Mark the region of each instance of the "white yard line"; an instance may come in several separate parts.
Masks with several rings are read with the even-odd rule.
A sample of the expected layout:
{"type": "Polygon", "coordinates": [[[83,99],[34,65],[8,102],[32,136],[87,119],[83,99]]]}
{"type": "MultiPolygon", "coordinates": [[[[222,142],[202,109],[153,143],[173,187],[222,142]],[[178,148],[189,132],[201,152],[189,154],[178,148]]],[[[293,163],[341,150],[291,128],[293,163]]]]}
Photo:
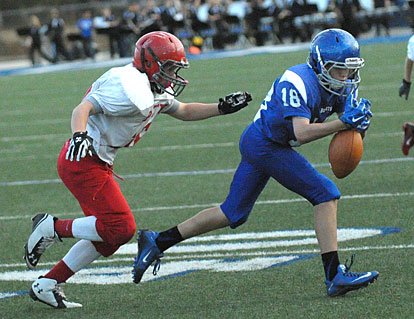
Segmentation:
{"type": "MultiPolygon", "coordinates": [[[[170,256],[167,252],[165,257],[161,260],[165,261],[172,260],[193,259],[216,258],[238,257],[261,256],[283,255],[288,254],[320,254],[320,249],[304,249],[302,250],[279,250],[271,251],[239,252],[223,253],[201,254],[192,254],[176,256],[178,255],[170,256]]],[[[350,247],[338,249],[341,251],[354,251],[377,250],[411,249],[414,249],[414,244],[408,244],[404,245],[373,246],[350,247]]],[[[97,264],[125,262],[131,262],[133,257],[121,258],[113,258],[99,259],[94,261],[93,264],[97,264]]],[[[26,267],[26,263],[12,263],[8,264],[0,264],[0,268],[5,268],[26,267]]],[[[42,267],[51,266],[55,265],[57,261],[38,263],[39,270],[42,267]]]]}
{"type": "MultiPolygon", "coordinates": [[[[212,207],[222,204],[220,203],[209,203],[203,204],[198,204],[183,205],[171,206],[165,206],[147,207],[131,209],[134,213],[140,212],[151,211],[156,211],[192,209],[196,209],[212,207]]],[[[341,196],[341,200],[354,199],[374,198],[395,197],[409,197],[414,196],[414,192],[403,192],[399,193],[379,193],[363,194],[345,195],[341,196]]],[[[304,202],[307,200],[297,197],[299,198],[284,199],[256,201],[256,205],[270,205],[285,204],[299,202],[304,202]]],[[[31,215],[5,216],[0,216],[0,221],[14,220],[25,219],[30,219],[35,213],[31,215]]],[[[77,212],[73,212],[53,213],[53,215],[57,217],[64,216],[83,216],[83,212],[79,211],[77,212]]]]}
{"type": "MultiPolygon", "coordinates": [[[[43,135],[17,136],[5,137],[0,137],[0,142],[8,143],[9,142],[13,143],[16,142],[28,142],[28,144],[32,143],[33,141],[37,141],[42,142],[45,140],[59,140],[63,141],[65,139],[71,137],[67,134],[45,134],[43,135]]],[[[403,134],[402,129],[401,131],[395,132],[368,133],[366,137],[388,137],[399,136],[403,134]]],[[[188,145],[161,146],[161,150],[162,148],[177,147],[177,148],[184,147],[191,148],[192,144],[188,145]]],[[[179,127],[163,127],[159,130],[168,130],[179,129],[179,127]]],[[[140,147],[138,146],[134,149],[140,150],[144,149],[148,149],[148,147],[140,147]]],[[[248,122],[237,123],[237,124],[242,124],[247,126],[248,122]]],[[[231,123],[231,125],[223,125],[226,126],[233,126],[235,123],[231,123]]],[[[152,147],[156,150],[160,148],[160,147],[152,147]]],[[[234,142],[228,142],[230,143],[234,144],[234,142]]],[[[410,112],[413,114],[414,116],[414,112],[410,112]]],[[[208,126],[211,127],[211,125],[208,126]]]]}
{"type": "MultiPolygon", "coordinates": [[[[212,127],[218,127],[233,126],[239,124],[247,125],[249,122],[234,122],[218,123],[214,124],[209,122],[207,123],[187,124],[183,125],[167,126],[156,128],[161,131],[176,130],[203,129],[208,129],[212,127]]],[[[31,120],[30,125],[34,126],[38,125],[39,126],[59,124],[68,123],[68,118],[57,118],[53,119],[43,119],[31,120]]],[[[374,113],[374,117],[379,117],[383,118],[414,115],[414,111],[406,110],[408,111],[386,112],[380,112],[374,113]]],[[[6,127],[26,126],[28,121],[14,121],[10,120],[8,121],[0,122],[0,128],[6,127]]],[[[0,137],[0,141],[3,142],[10,140],[15,140],[20,138],[24,141],[26,138],[30,139],[32,137],[0,137]]]]}
{"type": "MultiPolygon", "coordinates": [[[[140,173],[134,174],[122,174],[122,177],[126,179],[152,177],[186,176],[206,175],[221,174],[227,174],[235,172],[235,168],[231,168],[229,169],[206,170],[190,171],[159,172],[140,173]]],[[[14,181],[0,182],[0,187],[25,186],[29,185],[52,184],[61,183],[61,179],[44,179],[40,180],[34,180],[14,181]]],[[[385,164],[414,161],[414,158],[410,157],[404,157],[402,158],[398,158],[382,159],[361,161],[358,165],[385,164]]],[[[318,163],[312,165],[315,167],[328,167],[331,165],[328,163],[318,163]]]]}

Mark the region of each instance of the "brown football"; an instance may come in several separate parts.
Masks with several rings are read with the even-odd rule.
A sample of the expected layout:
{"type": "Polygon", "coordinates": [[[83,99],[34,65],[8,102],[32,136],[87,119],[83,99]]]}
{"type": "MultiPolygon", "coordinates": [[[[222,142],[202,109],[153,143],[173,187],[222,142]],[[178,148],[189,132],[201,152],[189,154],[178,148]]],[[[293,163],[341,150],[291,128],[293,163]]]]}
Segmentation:
{"type": "Polygon", "coordinates": [[[343,178],[347,176],[356,168],[360,161],[362,156],[363,150],[363,143],[361,134],[354,130],[344,130],[346,131],[341,131],[335,134],[330,143],[329,148],[328,155],[332,170],[334,174],[337,178],[343,178]]]}

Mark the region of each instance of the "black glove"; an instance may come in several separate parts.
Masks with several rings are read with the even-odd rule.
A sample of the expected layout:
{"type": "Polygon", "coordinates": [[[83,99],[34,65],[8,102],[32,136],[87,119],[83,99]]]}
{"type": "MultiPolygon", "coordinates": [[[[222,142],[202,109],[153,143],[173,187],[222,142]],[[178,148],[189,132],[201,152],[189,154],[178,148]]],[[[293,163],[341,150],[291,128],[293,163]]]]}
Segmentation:
{"type": "Polygon", "coordinates": [[[251,95],[247,92],[243,92],[239,91],[228,95],[223,98],[219,99],[218,107],[220,114],[228,114],[236,112],[245,107],[249,104],[247,103],[253,100],[252,99],[251,95]]]}
{"type": "Polygon", "coordinates": [[[75,132],[70,142],[68,150],[66,154],[66,160],[74,161],[76,155],[76,161],[80,162],[80,159],[86,157],[87,153],[90,156],[96,155],[96,152],[93,146],[93,142],[92,138],[87,135],[87,132],[75,132]]]}
{"type": "Polygon", "coordinates": [[[399,95],[400,97],[404,95],[405,95],[405,99],[408,100],[409,92],[410,92],[411,82],[408,82],[404,79],[403,79],[400,85],[399,90],[399,95]]]}

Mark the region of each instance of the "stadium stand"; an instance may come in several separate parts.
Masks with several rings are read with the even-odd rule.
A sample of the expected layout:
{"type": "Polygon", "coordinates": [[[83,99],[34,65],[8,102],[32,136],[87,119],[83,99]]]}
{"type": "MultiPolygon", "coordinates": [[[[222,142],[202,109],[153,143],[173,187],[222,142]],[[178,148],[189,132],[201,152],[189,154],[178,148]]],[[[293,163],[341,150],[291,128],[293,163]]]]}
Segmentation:
{"type": "MultiPolygon", "coordinates": [[[[136,39],[147,32],[157,29],[173,32],[182,40],[187,49],[194,45],[204,52],[220,49],[245,48],[270,44],[302,42],[308,41],[314,33],[326,28],[339,27],[349,22],[343,20],[345,16],[340,4],[346,0],[331,0],[325,7],[302,0],[281,1],[271,0],[157,0],[148,2],[140,1],[126,5],[125,2],[112,3],[110,8],[106,2],[96,7],[96,2],[73,5],[63,5],[58,8],[65,23],[64,43],[67,47],[68,55],[61,51],[62,58],[84,58],[88,55],[78,53],[83,51],[81,34],[76,25],[83,12],[91,10],[94,20],[93,46],[102,52],[110,51],[110,58],[131,56],[136,39]],[[98,18],[105,19],[102,11],[106,8],[111,10],[110,24],[95,24],[98,18]]],[[[25,55],[28,51],[27,45],[23,45],[28,35],[27,17],[35,13],[44,25],[48,25],[50,8],[37,7],[28,9],[2,11],[0,15],[0,27],[2,31],[0,59],[25,55]]],[[[389,23],[389,27],[410,26],[413,22],[413,1],[399,0],[390,6],[365,8],[361,6],[354,18],[354,29],[350,30],[356,36],[370,31],[386,19],[389,23]]],[[[53,49],[53,40],[47,37],[43,41],[51,43],[53,49]]],[[[355,2],[360,0],[349,0],[355,2]]]]}

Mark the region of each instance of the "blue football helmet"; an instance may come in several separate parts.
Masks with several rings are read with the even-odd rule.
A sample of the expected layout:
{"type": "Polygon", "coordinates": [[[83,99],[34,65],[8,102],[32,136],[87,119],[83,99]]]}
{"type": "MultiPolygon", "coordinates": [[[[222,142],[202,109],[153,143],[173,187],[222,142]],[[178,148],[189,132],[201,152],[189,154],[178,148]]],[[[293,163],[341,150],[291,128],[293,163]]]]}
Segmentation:
{"type": "Polygon", "coordinates": [[[319,82],[325,90],[336,95],[346,97],[358,88],[361,79],[358,70],[364,66],[364,59],[360,58],[360,48],[358,43],[354,37],[346,31],[339,29],[327,29],[317,34],[313,39],[311,43],[309,56],[307,60],[308,65],[315,71],[319,82]],[[348,79],[344,81],[333,78],[329,72],[334,68],[349,69],[349,74],[348,79]]]}

